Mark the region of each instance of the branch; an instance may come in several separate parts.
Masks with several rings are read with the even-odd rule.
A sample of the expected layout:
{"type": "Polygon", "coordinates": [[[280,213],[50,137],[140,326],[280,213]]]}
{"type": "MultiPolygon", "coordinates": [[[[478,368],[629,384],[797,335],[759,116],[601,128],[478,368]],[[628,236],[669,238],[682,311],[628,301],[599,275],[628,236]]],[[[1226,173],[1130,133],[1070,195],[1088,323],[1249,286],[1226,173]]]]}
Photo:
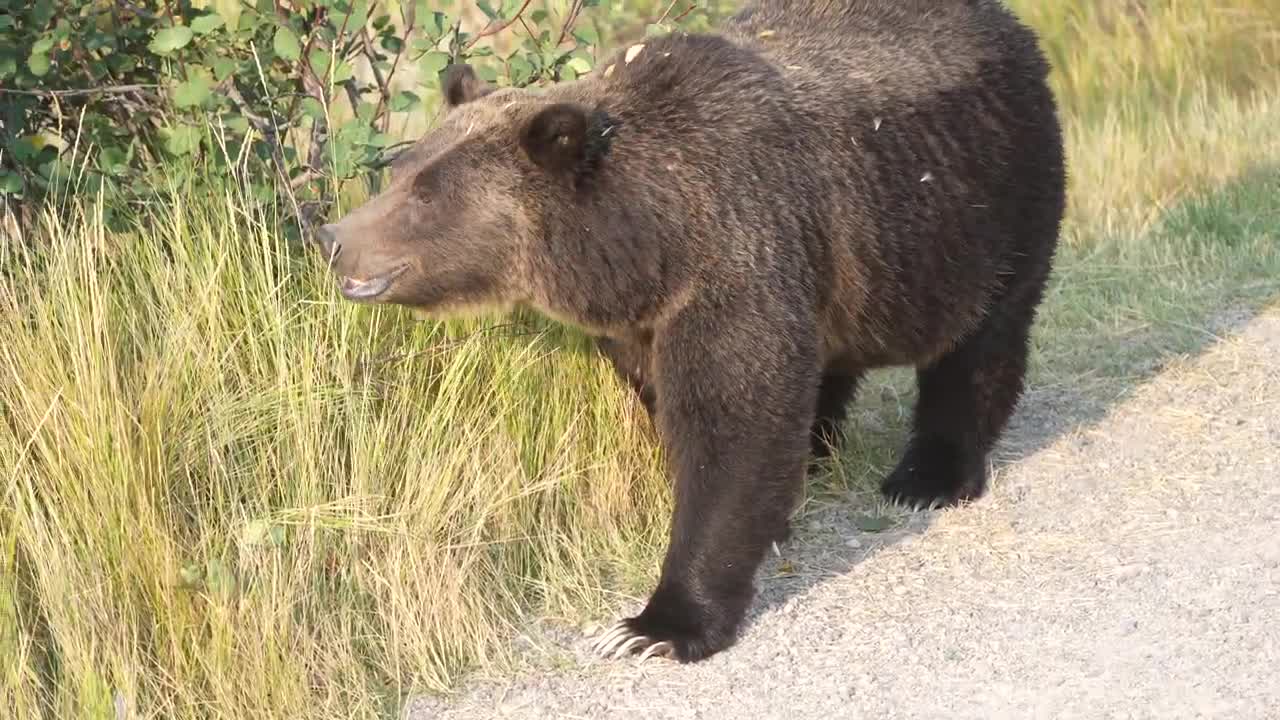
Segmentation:
{"type": "Polygon", "coordinates": [[[525,21],[523,18],[519,18],[520,23],[530,38],[536,41],[537,36],[525,21]]]}
{"type": "Polygon", "coordinates": [[[115,94],[130,93],[147,89],[154,89],[161,86],[154,84],[129,84],[127,85],[104,86],[80,89],[58,90],[23,90],[0,88],[0,94],[7,94],[46,97],[68,97],[97,94],[115,94]]]}
{"type": "Polygon", "coordinates": [[[671,0],[671,1],[666,8],[660,17],[656,20],[654,24],[661,25],[666,19],[679,1],[680,0],[671,0]]]}
{"type": "Polygon", "coordinates": [[[276,133],[273,125],[269,120],[253,111],[248,103],[233,82],[228,78],[223,92],[236,105],[240,112],[256,129],[274,143],[276,133]]]}
{"type": "Polygon", "coordinates": [[[698,7],[696,3],[691,3],[683,12],[674,18],[672,22],[678,22],[687,16],[694,10],[698,7]]]}
{"type": "Polygon", "coordinates": [[[319,172],[312,169],[307,169],[291,180],[289,184],[292,190],[298,190],[314,180],[320,179],[324,176],[319,172]]]}
{"type": "MultiPolygon", "coordinates": [[[[389,83],[390,75],[384,77],[382,73],[377,67],[378,60],[374,51],[368,34],[365,28],[361,28],[360,36],[362,41],[361,51],[368,62],[379,92],[379,99],[371,122],[376,123],[383,118],[384,109],[388,107],[391,94],[389,83]]],[[[397,53],[396,60],[397,64],[403,48],[397,53]]],[[[391,73],[394,73],[395,65],[391,66],[391,73]]],[[[383,132],[387,131],[384,126],[383,132]]]]}
{"type": "MultiPolygon", "coordinates": [[[[315,220],[314,213],[304,211],[295,194],[295,190],[314,178],[309,177],[295,185],[295,181],[302,180],[302,175],[291,181],[284,159],[284,148],[274,118],[269,118],[254,112],[233,81],[229,77],[223,92],[237,107],[239,111],[263,137],[270,147],[270,152],[277,178],[283,187],[285,198],[293,205],[294,213],[305,236],[309,235],[315,220]]],[[[269,105],[271,98],[255,47],[254,56],[261,82],[269,105]]]]}
{"type": "Polygon", "coordinates": [[[468,50],[476,44],[481,39],[498,33],[504,30],[519,19],[533,0],[525,0],[512,18],[503,21],[496,24],[491,23],[481,30],[467,45],[464,50],[468,50]]]}
{"type": "Polygon", "coordinates": [[[376,83],[383,95],[389,95],[390,92],[387,80],[383,75],[381,71],[376,67],[378,60],[372,47],[367,31],[362,28],[361,33],[362,41],[362,53],[368,61],[376,83]]]}
{"type": "Polygon", "coordinates": [[[562,26],[560,34],[555,44],[557,48],[568,35],[570,30],[576,22],[578,16],[583,6],[583,0],[574,0],[570,9],[562,26]]]}
{"type": "Polygon", "coordinates": [[[383,149],[381,157],[374,162],[371,167],[375,171],[383,169],[389,166],[393,163],[403,154],[411,149],[417,142],[412,140],[398,142],[383,149]]]}
{"type": "Polygon", "coordinates": [[[341,84],[347,96],[353,113],[357,112],[360,100],[360,95],[358,87],[356,86],[354,78],[343,81],[341,84]]]}

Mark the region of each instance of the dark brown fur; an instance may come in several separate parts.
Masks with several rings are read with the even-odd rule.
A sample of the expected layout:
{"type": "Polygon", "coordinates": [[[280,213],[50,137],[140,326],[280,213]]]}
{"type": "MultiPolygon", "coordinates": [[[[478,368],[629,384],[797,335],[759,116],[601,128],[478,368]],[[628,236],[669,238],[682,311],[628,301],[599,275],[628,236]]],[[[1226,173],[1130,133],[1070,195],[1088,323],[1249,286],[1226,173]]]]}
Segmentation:
{"type": "Polygon", "coordinates": [[[636,650],[664,641],[678,660],[699,660],[732,644],[753,593],[753,575],[771,541],[788,535],[787,520],[812,452],[825,452],[864,371],[893,364],[917,367],[920,389],[912,436],[883,489],[892,498],[914,504],[959,502],[985,491],[985,459],[1022,393],[1029,333],[1051,264],[1064,208],[1065,169],[1059,124],[1035,37],[993,0],[763,0],[728,21],[719,35],[680,34],[649,40],[628,63],[623,50],[584,79],[537,92],[487,88],[464,68],[451,70],[444,84],[451,108],[443,123],[398,163],[386,192],[320,234],[337,272],[355,297],[409,305],[439,313],[476,304],[524,304],[589,330],[653,414],[675,477],[675,514],[660,582],[643,613],[624,622],[636,650]]]}

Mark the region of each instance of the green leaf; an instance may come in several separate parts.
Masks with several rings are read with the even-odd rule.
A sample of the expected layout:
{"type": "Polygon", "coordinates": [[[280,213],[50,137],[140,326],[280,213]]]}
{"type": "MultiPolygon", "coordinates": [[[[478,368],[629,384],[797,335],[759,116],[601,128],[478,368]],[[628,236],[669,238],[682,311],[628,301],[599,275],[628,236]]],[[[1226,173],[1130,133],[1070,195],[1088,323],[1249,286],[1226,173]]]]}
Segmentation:
{"type": "Polygon", "coordinates": [[[447,15],[439,11],[435,11],[430,15],[432,16],[430,28],[433,37],[438,37],[442,36],[450,25],[447,15]]]}
{"type": "Polygon", "coordinates": [[[573,29],[572,36],[581,42],[588,45],[598,45],[599,41],[598,33],[593,26],[588,25],[573,29]]]}
{"type": "Polygon", "coordinates": [[[534,74],[534,66],[522,57],[517,57],[512,58],[508,63],[508,75],[513,86],[520,86],[527,82],[534,74]]]}
{"type": "Polygon", "coordinates": [[[539,9],[534,11],[530,15],[530,19],[533,24],[536,25],[540,24],[546,20],[549,14],[544,10],[539,9]]]}
{"type": "Polygon", "coordinates": [[[225,21],[218,13],[214,12],[195,18],[190,25],[192,31],[198,35],[205,35],[225,25],[225,21]]]}
{"type": "Polygon", "coordinates": [[[5,14],[0,14],[0,30],[7,29],[13,27],[15,23],[11,15],[5,14]]]}
{"type": "Polygon", "coordinates": [[[212,86],[209,80],[203,77],[194,77],[190,80],[180,83],[174,90],[173,97],[175,105],[180,108],[188,108],[201,105],[209,98],[212,86]]]}
{"type": "Polygon", "coordinates": [[[324,50],[316,49],[311,52],[308,59],[311,69],[322,82],[327,82],[331,56],[330,52],[324,50]]]}
{"type": "Polygon", "coordinates": [[[66,161],[61,157],[56,156],[50,160],[41,164],[37,169],[41,176],[47,180],[51,185],[56,187],[66,180],[70,174],[70,169],[66,161]]]}
{"type": "Polygon", "coordinates": [[[244,33],[251,33],[261,26],[268,22],[264,16],[255,12],[241,12],[237,25],[237,31],[244,33]]]}
{"type": "Polygon", "coordinates": [[[200,132],[194,126],[180,126],[169,131],[165,146],[170,153],[181,156],[192,153],[199,147],[200,139],[200,132]]]}
{"type": "Polygon", "coordinates": [[[28,163],[39,154],[40,150],[36,145],[34,141],[35,136],[30,136],[17,139],[10,144],[8,149],[19,162],[28,163]]]}
{"type": "Polygon", "coordinates": [[[567,68],[571,68],[576,74],[584,74],[590,72],[592,68],[590,61],[580,56],[571,57],[565,64],[567,68]]]}
{"type": "Polygon", "coordinates": [[[0,171],[0,195],[15,195],[21,192],[23,188],[23,181],[21,177],[15,173],[0,171]]]}
{"type": "Polygon", "coordinates": [[[440,51],[433,51],[423,55],[419,62],[419,67],[422,74],[429,79],[433,79],[449,64],[450,58],[450,54],[440,51]]]}
{"type": "Polygon", "coordinates": [[[219,82],[225,79],[233,73],[237,66],[236,62],[227,58],[216,58],[212,63],[212,69],[214,78],[219,82]]]}
{"type": "Polygon", "coordinates": [[[199,587],[202,583],[204,575],[203,569],[197,564],[189,563],[184,565],[179,571],[179,586],[187,588],[194,588],[199,587]]]}
{"type": "Polygon", "coordinates": [[[563,82],[571,82],[577,79],[578,72],[572,67],[566,64],[559,69],[559,79],[563,82]]]}
{"type": "Polygon", "coordinates": [[[388,34],[382,38],[381,43],[382,48],[392,53],[399,53],[403,48],[403,41],[397,36],[388,34]]]}
{"type": "Polygon", "coordinates": [[[486,0],[477,0],[476,4],[477,8],[491,20],[495,19],[499,16],[499,12],[493,8],[491,4],[486,0]]]}
{"type": "Polygon", "coordinates": [[[159,30],[147,48],[157,55],[166,55],[185,46],[190,43],[193,37],[193,32],[191,28],[184,26],[176,26],[159,30]]]}
{"type": "Polygon", "coordinates": [[[107,33],[93,32],[88,37],[83,43],[84,50],[94,51],[106,48],[114,49],[115,43],[114,37],[107,33]]]}
{"type": "Polygon", "coordinates": [[[28,59],[27,65],[32,74],[38,77],[42,77],[48,73],[51,67],[51,63],[47,54],[32,54],[28,59]]]}
{"type": "Polygon", "coordinates": [[[10,54],[0,53],[0,80],[16,74],[18,67],[17,62],[17,58],[10,54]]]}
{"type": "Polygon", "coordinates": [[[301,110],[305,115],[318,122],[322,122],[326,120],[325,110],[322,104],[313,97],[307,97],[302,99],[300,106],[301,110]]]}
{"type": "Polygon", "coordinates": [[[655,24],[649,24],[645,26],[645,37],[656,37],[669,34],[670,28],[665,25],[655,24]]]}
{"type": "Polygon", "coordinates": [[[568,53],[562,53],[553,48],[546,51],[539,56],[532,57],[539,57],[541,62],[539,64],[541,68],[546,69],[556,68],[562,58],[567,57],[568,53]]]}
{"type": "Polygon", "coordinates": [[[56,40],[52,35],[48,35],[36,41],[31,48],[31,54],[47,54],[53,47],[56,41],[56,40]]]}
{"type": "Polygon", "coordinates": [[[233,572],[217,559],[211,559],[206,562],[204,581],[206,587],[211,593],[225,597],[234,592],[236,582],[233,572]]]}
{"type": "Polygon", "coordinates": [[[288,61],[295,61],[301,57],[301,46],[298,37],[289,26],[280,26],[274,35],[273,48],[277,56],[288,61]]]}
{"type": "Polygon", "coordinates": [[[246,117],[238,115],[233,115],[224,118],[223,125],[234,133],[241,136],[246,135],[249,131],[249,123],[246,117]]]}
{"type": "Polygon", "coordinates": [[[39,0],[32,8],[29,16],[32,22],[32,26],[36,28],[43,28],[52,18],[56,12],[54,4],[51,0],[39,0]]]}
{"type": "Polygon", "coordinates": [[[333,83],[341,83],[353,77],[354,72],[352,67],[347,61],[341,61],[334,70],[333,75],[333,83]]]}
{"type": "Polygon", "coordinates": [[[392,112],[404,112],[420,106],[421,100],[414,92],[403,91],[396,94],[389,102],[389,107],[392,112]]]}
{"type": "Polygon", "coordinates": [[[366,22],[369,8],[367,0],[359,0],[352,5],[345,2],[334,2],[333,10],[330,14],[330,22],[335,29],[349,33],[357,33],[362,29],[366,22]]]}
{"type": "Polygon", "coordinates": [[[259,203],[265,203],[270,201],[275,197],[275,193],[270,185],[263,183],[254,183],[251,187],[251,193],[254,200],[259,203]]]}
{"type": "Polygon", "coordinates": [[[109,73],[108,66],[103,61],[90,61],[88,67],[91,77],[95,80],[101,80],[107,77],[109,73]]]}
{"type": "Polygon", "coordinates": [[[415,54],[430,52],[435,48],[437,41],[427,38],[420,38],[410,41],[410,50],[415,54]]]}
{"type": "Polygon", "coordinates": [[[127,169],[128,157],[127,153],[119,147],[114,146],[110,146],[103,149],[99,155],[99,165],[103,170],[109,174],[116,175],[120,174],[127,169]]]}

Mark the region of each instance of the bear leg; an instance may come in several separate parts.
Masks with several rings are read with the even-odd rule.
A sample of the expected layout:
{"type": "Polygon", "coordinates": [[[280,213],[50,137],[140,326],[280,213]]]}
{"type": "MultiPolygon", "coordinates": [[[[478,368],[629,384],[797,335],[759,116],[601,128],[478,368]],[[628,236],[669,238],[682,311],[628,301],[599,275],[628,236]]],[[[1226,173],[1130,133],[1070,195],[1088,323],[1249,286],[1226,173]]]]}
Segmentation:
{"type": "Polygon", "coordinates": [[[811,453],[814,459],[820,460],[830,456],[837,451],[842,440],[841,426],[846,417],[847,406],[855,394],[862,376],[861,372],[850,372],[835,371],[824,374],[819,391],[815,420],[811,432],[811,453]]]}
{"type": "Polygon", "coordinates": [[[882,492],[892,501],[913,508],[943,507],[980,497],[986,488],[986,456],[1003,431],[1023,391],[1028,351],[1028,335],[1035,307],[1008,312],[1008,303],[990,316],[978,330],[935,363],[917,370],[919,397],[914,411],[913,430],[901,461],[882,484],[882,492]]]}
{"type": "Polygon", "coordinates": [[[788,519],[804,477],[820,377],[812,323],[802,324],[795,313],[778,312],[795,325],[776,327],[756,314],[744,317],[723,317],[715,311],[743,303],[715,304],[714,308],[688,307],[654,343],[654,366],[662,400],[657,413],[659,431],[674,478],[674,514],[659,582],[642,612],[613,626],[595,641],[594,651],[605,656],[663,656],[682,662],[698,661],[732,645],[754,594],[754,574],[772,543],[788,534],[788,519]]]}

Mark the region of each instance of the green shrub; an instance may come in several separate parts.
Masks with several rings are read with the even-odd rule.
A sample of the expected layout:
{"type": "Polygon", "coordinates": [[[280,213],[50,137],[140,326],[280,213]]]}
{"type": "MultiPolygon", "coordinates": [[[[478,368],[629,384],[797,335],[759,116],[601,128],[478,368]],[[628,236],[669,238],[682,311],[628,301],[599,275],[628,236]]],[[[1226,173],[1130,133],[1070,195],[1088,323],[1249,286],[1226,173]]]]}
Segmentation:
{"type": "MultiPolygon", "coordinates": [[[[600,0],[571,0],[557,11],[523,0],[480,0],[474,4],[418,0],[265,0],[199,8],[189,0],[0,0],[0,196],[34,199],[52,193],[105,193],[108,223],[131,202],[155,191],[160,166],[171,179],[174,166],[199,167],[202,178],[221,175],[248,179],[255,200],[278,203],[305,226],[326,212],[342,180],[372,176],[403,144],[392,126],[395,117],[405,124],[435,107],[439,74],[450,62],[471,62],[487,80],[503,85],[524,86],[571,79],[592,69],[599,40],[598,28],[580,19],[600,0]]],[[[705,24],[705,20],[671,4],[661,16],[705,24]]]]}

